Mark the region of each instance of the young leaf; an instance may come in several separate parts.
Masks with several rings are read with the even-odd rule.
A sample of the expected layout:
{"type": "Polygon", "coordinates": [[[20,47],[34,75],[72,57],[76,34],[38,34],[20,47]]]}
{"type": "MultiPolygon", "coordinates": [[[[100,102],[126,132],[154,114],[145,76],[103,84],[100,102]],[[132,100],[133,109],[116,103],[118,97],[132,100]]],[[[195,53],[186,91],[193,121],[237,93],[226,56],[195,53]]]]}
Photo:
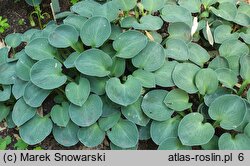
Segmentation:
{"type": "Polygon", "coordinates": [[[66,127],[70,120],[69,113],[69,104],[67,102],[63,102],[62,105],[54,105],[51,110],[51,118],[52,120],[57,126],[62,127],[66,127]]]}

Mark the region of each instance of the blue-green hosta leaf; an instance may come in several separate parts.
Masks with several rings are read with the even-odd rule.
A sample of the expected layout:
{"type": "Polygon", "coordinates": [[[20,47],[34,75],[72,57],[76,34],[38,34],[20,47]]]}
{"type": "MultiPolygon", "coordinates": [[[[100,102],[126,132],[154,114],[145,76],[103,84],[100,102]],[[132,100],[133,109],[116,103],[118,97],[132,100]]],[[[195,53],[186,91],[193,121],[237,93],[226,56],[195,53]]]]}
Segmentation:
{"type": "MultiPolygon", "coordinates": [[[[110,40],[114,40],[121,34],[123,29],[119,26],[114,24],[111,24],[111,34],[109,38],[110,40]]],[[[105,44],[111,46],[112,50],[114,50],[112,46],[112,44],[111,44],[107,43],[109,44],[105,44]]]]}
{"type": "Polygon", "coordinates": [[[217,56],[210,62],[208,67],[214,70],[221,68],[229,68],[229,64],[226,58],[219,56],[217,56]]]}
{"type": "Polygon", "coordinates": [[[245,43],[250,44],[250,28],[247,28],[246,32],[244,33],[242,32],[241,31],[240,36],[244,41],[245,43]]]}
{"type": "Polygon", "coordinates": [[[144,30],[148,30],[153,31],[161,29],[161,28],[163,24],[163,22],[161,18],[156,16],[148,15],[141,17],[139,23],[137,22],[133,22],[132,27],[135,29],[144,30]]]}
{"type": "Polygon", "coordinates": [[[184,0],[179,0],[178,2],[180,6],[181,6],[187,9],[192,13],[195,13],[200,12],[201,2],[201,0],[188,0],[190,1],[184,0]]]}
{"type": "Polygon", "coordinates": [[[233,87],[238,81],[237,74],[233,71],[230,69],[224,68],[220,68],[214,71],[217,73],[218,80],[225,86],[229,88],[233,88],[233,87]]]}
{"type": "Polygon", "coordinates": [[[30,57],[25,54],[23,54],[19,59],[16,64],[16,69],[15,69],[17,77],[18,77],[23,80],[25,81],[29,81],[30,79],[30,71],[32,66],[34,65],[35,61],[30,58],[30,57]]]}
{"type": "Polygon", "coordinates": [[[35,63],[31,69],[30,74],[31,82],[35,84],[37,86],[43,89],[49,90],[57,88],[61,86],[67,81],[67,77],[62,73],[62,64],[58,61],[54,59],[44,59],[46,60],[42,60],[35,63]]]}
{"type": "Polygon", "coordinates": [[[225,57],[236,56],[240,57],[244,55],[248,55],[249,54],[249,50],[248,46],[244,43],[238,40],[232,39],[228,40],[227,40],[223,42],[219,49],[219,52],[221,56],[225,57]]]}
{"type": "Polygon", "coordinates": [[[36,112],[36,108],[31,107],[25,103],[24,99],[22,98],[21,98],[15,103],[12,113],[12,117],[13,121],[18,127],[22,125],[26,122],[28,121],[35,116],[36,112]]]}
{"type": "Polygon", "coordinates": [[[109,66],[110,68],[112,64],[112,60],[110,56],[104,52],[98,49],[89,49],[89,50],[82,52],[79,56],[75,62],[75,67],[76,65],[77,70],[84,74],[91,76],[103,77],[108,75],[109,73],[110,75],[109,66]]]}
{"type": "Polygon", "coordinates": [[[69,121],[66,127],[61,127],[54,125],[53,130],[53,135],[56,141],[60,144],[64,146],[68,147],[76,145],[79,141],[78,137],[77,136],[77,132],[78,134],[79,127],[71,121],[69,121]]]}
{"type": "Polygon", "coordinates": [[[3,103],[0,103],[0,122],[4,121],[2,120],[4,119],[9,115],[10,111],[10,107],[5,106],[3,103]]]}
{"type": "Polygon", "coordinates": [[[111,141],[110,144],[110,149],[113,150],[137,150],[138,148],[138,143],[136,146],[129,148],[124,148],[114,145],[111,141]]]}
{"type": "Polygon", "coordinates": [[[193,147],[189,146],[182,145],[181,141],[176,137],[171,137],[173,138],[169,138],[164,141],[159,145],[158,150],[192,150],[192,148],[193,147]]]}
{"type": "Polygon", "coordinates": [[[134,71],[132,75],[137,79],[140,81],[142,86],[148,88],[154,88],[156,86],[155,75],[152,73],[141,69],[137,69],[139,70],[134,71]]]}
{"type": "Polygon", "coordinates": [[[104,42],[108,39],[111,33],[111,26],[109,22],[106,18],[102,17],[93,17],[89,19],[89,20],[85,22],[81,28],[80,36],[82,40],[83,43],[88,46],[94,47],[98,47],[102,46],[104,42]]]}
{"type": "Polygon", "coordinates": [[[174,89],[170,91],[166,96],[164,100],[164,102],[166,105],[168,107],[176,111],[183,111],[187,109],[191,108],[192,104],[193,103],[189,103],[189,98],[188,94],[184,91],[179,89],[174,89]]]}
{"type": "Polygon", "coordinates": [[[120,26],[123,28],[131,28],[135,22],[136,23],[137,23],[137,19],[136,18],[131,16],[128,16],[120,20],[120,26]]]}
{"type": "Polygon", "coordinates": [[[125,59],[119,58],[114,56],[112,59],[113,63],[111,67],[110,69],[109,67],[110,73],[110,75],[115,77],[119,77],[123,75],[125,71],[126,66],[126,62],[125,59]]]}
{"type": "Polygon", "coordinates": [[[166,87],[170,87],[174,86],[174,83],[172,79],[172,73],[174,69],[178,62],[174,61],[165,61],[164,65],[161,68],[154,72],[156,84],[159,86],[166,87]]]}
{"type": "Polygon", "coordinates": [[[161,34],[160,34],[156,31],[149,31],[151,32],[147,32],[152,36],[153,40],[154,41],[158,43],[161,43],[163,39],[162,38],[161,34]]]}
{"type": "Polygon", "coordinates": [[[16,78],[12,87],[12,93],[16,99],[17,99],[21,98],[24,94],[24,92],[25,88],[28,83],[29,82],[24,81],[20,80],[22,79],[16,78]]]}
{"type": "Polygon", "coordinates": [[[206,69],[202,69],[199,71],[198,72],[195,77],[195,82],[196,86],[198,89],[200,94],[204,95],[207,94],[211,94],[215,92],[217,90],[219,82],[218,80],[217,73],[213,70],[209,68],[204,68],[206,69]]]}
{"type": "Polygon", "coordinates": [[[219,9],[213,8],[215,7],[210,7],[211,11],[217,16],[229,21],[234,21],[236,17],[237,13],[237,8],[235,4],[228,2],[223,2],[225,3],[220,3],[219,7],[217,8],[219,9]]]}
{"type": "Polygon", "coordinates": [[[76,28],[70,25],[63,24],[58,27],[54,29],[55,30],[51,32],[48,38],[49,43],[53,46],[57,48],[66,48],[70,46],[72,46],[76,43],[77,43],[79,37],[79,33],[76,29],[76,28]]]}
{"type": "Polygon", "coordinates": [[[77,3],[71,7],[71,11],[72,11],[80,15],[88,18],[92,17],[97,7],[98,9],[98,7],[102,5],[100,4],[95,1],[89,0],[84,0],[86,1],[81,1],[77,3]]]}
{"type": "Polygon", "coordinates": [[[163,8],[164,4],[165,6],[166,0],[142,0],[141,2],[144,8],[145,9],[149,11],[150,12],[156,11],[162,8],[163,8]]]}
{"type": "Polygon", "coordinates": [[[10,46],[11,47],[15,48],[21,44],[22,40],[22,34],[18,33],[14,33],[10,34],[5,37],[5,41],[6,45],[10,46]]]}
{"type": "Polygon", "coordinates": [[[178,136],[178,126],[180,122],[180,119],[176,117],[172,118],[171,118],[165,121],[160,122],[156,121],[152,121],[152,123],[150,129],[150,134],[153,141],[158,145],[159,145],[167,139],[167,138],[176,137],[178,136]]]}
{"type": "MultiPolygon", "coordinates": [[[[12,129],[13,128],[17,127],[16,126],[13,121],[12,118],[12,110],[11,112],[9,108],[9,111],[7,115],[5,116],[7,116],[6,119],[7,127],[12,129]]],[[[1,114],[0,116],[2,116],[1,114]]]]}
{"type": "Polygon", "coordinates": [[[78,135],[78,139],[79,139],[81,143],[88,147],[94,147],[102,143],[105,137],[105,132],[102,130],[101,129],[97,123],[94,123],[94,124],[88,127],[86,127],[80,128],[77,135],[78,135]]]}
{"type": "Polygon", "coordinates": [[[0,65],[6,63],[8,58],[9,49],[6,47],[2,47],[4,48],[0,48],[0,56],[1,54],[0,59],[0,65]]]}
{"type": "Polygon", "coordinates": [[[43,141],[51,132],[53,127],[53,124],[49,117],[41,117],[37,115],[34,117],[19,128],[19,132],[20,136],[23,140],[25,142],[30,145],[34,145],[39,143],[43,141]]]}
{"type": "Polygon", "coordinates": [[[175,5],[165,5],[161,12],[161,17],[162,17],[164,21],[169,22],[182,22],[186,24],[190,27],[192,26],[192,16],[190,11],[183,7],[175,5]]]}
{"type": "Polygon", "coordinates": [[[214,93],[210,94],[206,94],[204,98],[204,101],[207,106],[210,106],[213,101],[217,98],[226,94],[230,94],[231,92],[230,90],[224,87],[218,87],[218,88],[214,93]]]}
{"type": "Polygon", "coordinates": [[[116,2],[112,1],[108,1],[110,2],[107,2],[102,5],[97,7],[94,12],[93,15],[94,16],[101,16],[107,18],[109,21],[110,22],[114,21],[118,16],[119,14],[119,10],[117,5],[116,2]]]}
{"type": "Polygon", "coordinates": [[[135,147],[137,144],[139,139],[139,135],[138,130],[135,124],[127,120],[120,119],[118,123],[113,127],[112,128],[111,130],[107,131],[108,138],[110,139],[113,144],[122,148],[128,148],[135,147]]]}
{"type": "Polygon", "coordinates": [[[118,6],[121,10],[126,11],[128,11],[132,9],[136,6],[137,2],[137,0],[113,0],[118,6]]]}
{"type": "Polygon", "coordinates": [[[132,59],[132,62],[135,67],[144,69],[145,70],[150,72],[155,71],[162,67],[164,63],[165,57],[164,49],[161,45],[161,44],[154,42],[150,41],[144,49],[132,59]],[[152,51],[153,50],[155,51],[152,51]]]}
{"type": "Polygon", "coordinates": [[[250,83],[250,56],[242,56],[240,59],[240,67],[241,65],[240,70],[240,74],[242,78],[250,83]]]}
{"type": "Polygon", "coordinates": [[[91,91],[92,92],[98,95],[102,95],[105,94],[105,90],[106,82],[107,82],[109,78],[107,77],[87,77],[87,79],[88,79],[90,83],[90,87],[91,91]]]}
{"type": "Polygon", "coordinates": [[[181,121],[178,128],[178,135],[183,145],[191,146],[207,144],[212,138],[215,132],[215,131],[213,127],[210,123],[202,123],[204,119],[204,117],[199,113],[191,113],[187,115],[186,115],[181,121]]]}
{"type": "Polygon", "coordinates": [[[247,93],[247,98],[250,103],[250,88],[247,93]]]}
{"type": "Polygon", "coordinates": [[[121,118],[121,114],[120,111],[117,111],[105,117],[101,117],[98,121],[98,123],[100,127],[103,131],[106,131],[113,127],[119,120],[121,118]]]}
{"type": "Polygon", "coordinates": [[[218,143],[219,145],[219,149],[222,150],[250,150],[250,139],[247,135],[243,134],[237,134],[236,136],[232,136],[232,135],[228,133],[224,133],[224,134],[220,136],[218,143]]]}
{"type": "Polygon", "coordinates": [[[191,28],[189,26],[182,22],[178,22],[174,23],[170,23],[168,29],[169,36],[170,38],[179,39],[187,42],[188,44],[191,40],[191,28]]]}
{"type": "Polygon", "coordinates": [[[5,63],[0,64],[0,84],[6,85],[13,84],[14,84],[14,82],[16,78],[15,69],[16,63],[14,62],[8,62],[10,63],[5,62],[5,63]]]}
{"type": "Polygon", "coordinates": [[[69,69],[70,68],[71,68],[75,67],[75,63],[76,59],[80,56],[80,53],[78,52],[72,52],[74,53],[70,54],[64,62],[65,63],[63,63],[65,67],[69,69]]]}
{"type": "Polygon", "coordinates": [[[245,103],[243,99],[238,96],[234,95],[224,95],[220,97],[219,97],[212,102],[209,108],[209,114],[212,119],[218,121],[216,122],[220,122],[220,126],[224,129],[228,130],[235,129],[242,123],[246,114],[247,108],[245,103]]]}
{"type": "Polygon", "coordinates": [[[88,80],[89,79],[83,78],[81,77],[78,84],[74,82],[68,83],[65,89],[65,92],[66,96],[70,102],[76,105],[81,107],[87,99],[90,93],[90,84],[88,80]]]}
{"type": "Polygon", "coordinates": [[[107,96],[114,102],[123,106],[127,106],[137,101],[141,93],[142,87],[140,81],[137,80],[137,79],[130,75],[127,79],[125,83],[121,83],[121,81],[117,78],[112,78],[108,80],[105,87],[107,96]]]}
{"type": "Polygon", "coordinates": [[[177,60],[179,60],[183,61],[188,60],[189,56],[189,52],[187,44],[183,41],[179,39],[173,39],[169,38],[171,39],[167,40],[166,44],[166,48],[165,53],[167,56],[167,57],[177,60]]]}
{"type": "Polygon", "coordinates": [[[245,3],[240,3],[238,8],[237,10],[237,14],[235,19],[234,22],[240,25],[245,26],[249,26],[250,24],[250,15],[249,4],[245,3]]]}
{"type": "Polygon", "coordinates": [[[88,19],[85,17],[77,15],[71,15],[67,17],[63,20],[63,22],[64,24],[73,26],[79,33],[80,31],[82,26],[88,19]]]}
{"type": "Polygon", "coordinates": [[[69,113],[69,104],[66,102],[64,102],[60,105],[54,105],[51,110],[51,118],[54,123],[58,126],[62,127],[66,127],[70,120],[69,113]]]}
{"type": "Polygon", "coordinates": [[[204,4],[205,7],[208,7],[216,3],[218,1],[216,0],[201,0],[202,4],[204,4]]]}
{"type": "Polygon", "coordinates": [[[149,140],[151,138],[150,131],[151,121],[145,126],[138,126],[139,136],[139,140],[149,140]]]}
{"type": "Polygon", "coordinates": [[[89,126],[93,124],[101,117],[102,113],[103,104],[102,101],[100,97],[94,94],[93,94],[89,96],[87,100],[83,105],[82,107],[81,107],[71,104],[69,108],[69,114],[72,121],[79,126],[84,127],[85,127],[89,126]]]}
{"type": "Polygon", "coordinates": [[[136,102],[126,107],[122,107],[121,112],[122,110],[122,113],[127,119],[136,124],[141,126],[145,126],[149,123],[150,119],[146,116],[142,110],[141,106],[142,102],[142,97],[140,97],[136,102]]]}
{"type": "Polygon", "coordinates": [[[180,63],[176,65],[174,70],[172,74],[172,77],[174,82],[177,87],[185,91],[190,94],[195,93],[199,90],[197,88],[195,85],[195,76],[200,69],[199,67],[191,63],[180,63]]]}
{"type": "Polygon", "coordinates": [[[43,1],[41,0],[25,0],[26,2],[27,3],[32,6],[37,6],[43,1]]]}
{"type": "Polygon", "coordinates": [[[31,58],[35,60],[53,59],[56,54],[57,54],[57,50],[49,44],[47,38],[37,38],[32,40],[31,40],[29,44],[25,47],[25,53],[31,58]]]}
{"type": "Polygon", "coordinates": [[[101,98],[103,103],[103,108],[102,117],[109,117],[107,116],[114,114],[112,113],[120,112],[120,108],[121,106],[113,102],[109,99],[107,95],[103,95],[101,98]]]}
{"type": "Polygon", "coordinates": [[[119,35],[113,43],[113,46],[116,51],[117,51],[116,56],[121,58],[125,58],[125,59],[134,57],[135,56],[142,50],[146,47],[148,41],[146,36],[144,35],[140,32],[133,30],[129,30],[131,31],[127,31],[119,35]]]}
{"type": "Polygon", "coordinates": [[[190,43],[188,44],[189,52],[189,60],[202,67],[203,67],[204,63],[205,64],[208,60],[209,62],[210,56],[206,50],[199,45],[195,43],[190,43]]]}
{"type": "Polygon", "coordinates": [[[226,40],[231,39],[237,39],[239,38],[239,34],[237,33],[231,33],[232,29],[230,25],[223,25],[225,24],[221,25],[217,27],[216,28],[214,31],[214,35],[215,43],[222,43],[226,40]]]}
{"type": "Polygon", "coordinates": [[[50,90],[45,90],[40,88],[33,84],[34,83],[29,82],[25,87],[25,88],[24,92],[23,97],[26,103],[32,107],[40,107],[44,101],[48,96],[51,92],[50,90]]]}
{"type": "Polygon", "coordinates": [[[0,102],[6,101],[10,99],[11,93],[11,86],[9,85],[3,85],[2,88],[3,90],[0,89],[0,102]]]}
{"type": "Polygon", "coordinates": [[[208,143],[201,146],[204,150],[218,150],[219,149],[218,144],[218,140],[219,140],[218,136],[214,135],[213,137],[208,143]]]}
{"type": "Polygon", "coordinates": [[[240,61],[239,63],[240,59],[240,56],[228,56],[230,57],[225,57],[225,58],[227,61],[229,65],[229,69],[231,69],[234,73],[235,71],[235,74],[239,75],[240,67],[240,61]]]}
{"type": "Polygon", "coordinates": [[[164,90],[153,90],[149,92],[143,97],[142,105],[141,106],[144,113],[150,118],[157,121],[164,121],[170,119],[174,111],[169,108],[164,104],[164,100],[168,92],[164,90]]]}

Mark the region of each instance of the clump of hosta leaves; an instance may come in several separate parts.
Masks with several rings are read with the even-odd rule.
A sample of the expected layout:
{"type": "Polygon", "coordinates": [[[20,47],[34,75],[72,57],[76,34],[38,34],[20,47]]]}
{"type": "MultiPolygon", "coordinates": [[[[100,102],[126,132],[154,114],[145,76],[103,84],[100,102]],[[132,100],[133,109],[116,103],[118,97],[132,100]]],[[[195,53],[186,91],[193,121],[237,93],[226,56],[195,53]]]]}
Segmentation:
{"type": "Polygon", "coordinates": [[[52,134],[58,143],[67,147],[75,145],[80,142],[89,148],[101,144],[107,136],[111,149],[136,149],[140,140],[152,139],[161,149],[191,149],[195,146],[204,149],[250,149],[250,92],[247,88],[250,83],[250,56],[249,52],[250,36],[250,7],[247,3],[234,0],[167,0],[141,0],[138,4],[137,0],[113,0],[105,1],[83,0],[71,7],[71,12],[63,13],[60,17],[67,15],[60,24],[51,23],[43,30],[32,29],[22,34],[17,33],[8,35],[5,41],[12,51],[5,47],[0,50],[0,121],[6,120],[9,128],[18,127],[20,135],[24,142],[33,145],[42,142],[48,135],[52,134]],[[55,100],[52,109],[43,109],[43,104],[48,100],[55,100]],[[20,52],[13,52],[22,42],[26,45],[20,52]]]}

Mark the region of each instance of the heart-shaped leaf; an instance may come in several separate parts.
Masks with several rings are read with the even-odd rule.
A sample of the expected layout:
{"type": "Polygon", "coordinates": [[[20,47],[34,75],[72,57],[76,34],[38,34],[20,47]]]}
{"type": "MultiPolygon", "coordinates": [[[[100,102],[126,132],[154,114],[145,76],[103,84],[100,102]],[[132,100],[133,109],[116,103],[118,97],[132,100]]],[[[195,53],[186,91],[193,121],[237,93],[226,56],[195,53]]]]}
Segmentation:
{"type": "Polygon", "coordinates": [[[237,39],[239,38],[239,34],[237,33],[233,33],[231,34],[232,29],[230,25],[221,25],[217,27],[216,28],[214,31],[214,38],[216,43],[222,43],[227,40],[230,39],[237,39]]]}
{"type": "Polygon", "coordinates": [[[178,128],[178,135],[183,145],[191,146],[207,144],[212,138],[215,132],[214,128],[213,127],[210,123],[202,123],[202,122],[204,119],[202,115],[198,113],[191,113],[187,115],[181,120],[181,121],[178,128]]]}
{"type": "Polygon", "coordinates": [[[100,118],[98,121],[99,126],[103,131],[107,131],[113,127],[120,119],[121,117],[121,113],[118,111],[115,112],[105,117],[100,118]]]}
{"type": "Polygon", "coordinates": [[[122,148],[130,148],[136,146],[136,143],[137,145],[139,139],[139,135],[138,130],[135,124],[127,120],[120,119],[118,123],[113,127],[112,128],[111,130],[107,131],[108,138],[110,139],[113,144],[122,148]]]}
{"type": "Polygon", "coordinates": [[[176,65],[172,74],[172,77],[174,82],[176,86],[185,91],[188,93],[193,94],[191,93],[196,93],[198,90],[195,84],[195,76],[200,69],[199,67],[191,63],[186,63],[186,62],[184,63],[180,63],[176,65]]]}
{"type": "Polygon", "coordinates": [[[31,58],[35,60],[53,59],[57,54],[57,50],[49,44],[48,39],[46,38],[37,38],[33,40],[25,47],[25,53],[31,58]]]}
{"type": "Polygon", "coordinates": [[[173,137],[177,137],[178,135],[178,126],[180,122],[180,118],[174,117],[175,118],[171,118],[165,121],[160,122],[156,121],[152,121],[152,123],[150,129],[150,134],[152,139],[155,143],[159,145],[167,139],[173,137]]]}
{"type": "Polygon", "coordinates": [[[189,57],[188,59],[198,65],[202,67],[203,67],[204,63],[205,64],[208,60],[209,62],[210,56],[206,50],[199,45],[195,43],[190,43],[188,44],[189,52],[189,57]]]}
{"type": "Polygon", "coordinates": [[[181,141],[177,138],[175,137],[171,137],[173,138],[169,138],[162,142],[158,148],[158,150],[192,150],[192,148],[193,147],[189,146],[182,145],[181,141]]]}
{"type": "Polygon", "coordinates": [[[219,56],[216,57],[210,62],[208,67],[214,70],[221,68],[229,68],[229,64],[226,58],[219,56]]]}
{"type": "Polygon", "coordinates": [[[70,120],[69,113],[69,104],[67,102],[63,102],[62,105],[54,105],[51,110],[51,118],[54,123],[58,126],[62,127],[66,127],[70,120]]]}
{"type": "Polygon", "coordinates": [[[170,23],[168,29],[168,31],[170,38],[179,39],[187,42],[187,43],[191,41],[191,30],[190,26],[189,26],[186,24],[182,22],[178,22],[174,23],[170,23]]]}
{"type": "Polygon", "coordinates": [[[107,82],[109,78],[107,77],[87,77],[90,83],[91,92],[92,92],[98,95],[102,95],[105,94],[105,90],[106,82],[107,82]]]}
{"type": "Polygon", "coordinates": [[[170,109],[164,104],[164,100],[168,92],[164,90],[153,90],[149,92],[143,97],[142,105],[141,106],[144,113],[150,118],[157,121],[164,121],[170,119],[174,111],[170,109]]]}
{"type": "Polygon", "coordinates": [[[240,59],[240,74],[242,78],[250,83],[250,56],[242,56],[240,59]]]}
{"type": "Polygon", "coordinates": [[[139,70],[134,71],[132,75],[137,79],[139,80],[142,86],[148,88],[152,88],[156,86],[155,75],[152,73],[141,69],[137,69],[139,70]]]}
{"type": "Polygon", "coordinates": [[[250,139],[247,135],[243,134],[237,134],[236,136],[232,136],[232,135],[228,133],[224,133],[224,134],[220,136],[218,143],[219,145],[219,149],[222,150],[250,150],[250,139]]]}
{"type": "Polygon", "coordinates": [[[145,30],[155,31],[161,29],[161,28],[163,24],[163,23],[162,19],[156,16],[148,15],[141,17],[139,22],[141,23],[135,22],[133,22],[132,26],[134,29],[145,30]]]}
{"type": "Polygon", "coordinates": [[[84,74],[91,76],[103,77],[108,75],[109,73],[110,75],[109,66],[110,68],[112,64],[112,60],[109,55],[102,51],[98,49],[90,49],[86,51],[85,51],[79,55],[79,56],[75,62],[75,67],[76,65],[77,70],[84,74]]]}
{"type": "Polygon", "coordinates": [[[137,79],[132,76],[128,76],[128,77],[125,83],[122,84],[120,80],[117,78],[112,78],[107,81],[105,90],[108,97],[114,102],[123,106],[127,106],[137,101],[141,93],[142,88],[141,84],[137,79]]]}
{"type": "Polygon", "coordinates": [[[133,65],[138,68],[141,68],[147,71],[151,71],[150,72],[158,70],[161,66],[163,66],[165,58],[164,48],[158,43],[150,41],[147,45],[139,54],[135,56],[132,60],[133,65]],[[153,50],[155,51],[152,51],[153,50]]]}
{"type": "Polygon", "coordinates": [[[78,31],[74,27],[70,25],[63,24],[61,25],[54,29],[55,30],[51,32],[48,38],[49,43],[53,46],[57,48],[66,48],[70,46],[74,47],[75,43],[77,43],[79,36],[79,35],[78,31]]]}
{"type": "Polygon", "coordinates": [[[0,102],[6,101],[10,99],[11,93],[11,86],[9,85],[3,85],[2,88],[3,90],[0,89],[0,102]]]}
{"type": "Polygon", "coordinates": [[[217,8],[219,9],[217,9],[213,7],[211,7],[211,11],[217,16],[229,21],[234,21],[237,14],[237,8],[235,4],[228,2],[222,2],[224,3],[220,3],[219,7],[217,8]]]}
{"type": "Polygon", "coordinates": [[[165,5],[161,12],[161,17],[162,17],[164,21],[169,22],[182,22],[186,24],[191,27],[192,25],[192,19],[191,12],[185,8],[180,6],[174,5],[165,5]]]}
{"type": "Polygon", "coordinates": [[[224,129],[229,130],[237,128],[243,121],[246,114],[247,108],[245,103],[243,99],[238,96],[234,95],[224,95],[220,97],[219,97],[212,102],[209,108],[209,114],[212,119],[218,121],[216,122],[220,122],[220,126],[224,129]]]}
{"type": "Polygon", "coordinates": [[[62,72],[62,64],[58,61],[54,59],[44,59],[46,60],[37,61],[39,62],[35,63],[31,69],[30,74],[31,81],[37,86],[43,89],[49,90],[57,88],[64,84],[67,80],[67,78],[62,72]]]}
{"type": "Polygon", "coordinates": [[[219,52],[221,56],[225,57],[236,56],[240,57],[244,55],[248,55],[249,54],[249,50],[248,46],[244,43],[238,40],[232,39],[224,41],[220,47],[219,48],[219,52]]]}
{"type": "Polygon", "coordinates": [[[68,147],[76,145],[79,141],[78,136],[77,138],[77,133],[79,129],[80,128],[71,121],[69,121],[66,127],[61,127],[54,125],[53,130],[53,135],[56,141],[60,144],[64,146],[68,147]]]}
{"type": "Polygon", "coordinates": [[[41,117],[37,115],[34,117],[19,128],[19,132],[20,136],[23,140],[25,142],[30,145],[34,145],[39,143],[43,141],[51,132],[53,127],[53,124],[51,120],[47,117],[41,117]]]}
{"type": "Polygon", "coordinates": [[[77,3],[71,7],[71,11],[72,11],[82,16],[89,18],[93,16],[94,12],[96,9],[97,8],[102,5],[95,1],[91,1],[87,0],[89,1],[81,1],[77,3]]]}
{"type": "Polygon", "coordinates": [[[18,127],[22,125],[29,120],[35,116],[36,112],[36,108],[31,107],[25,103],[24,99],[23,98],[19,99],[15,104],[12,112],[12,119],[13,121],[18,127]]]}
{"type": "Polygon", "coordinates": [[[187,102],[189,101],[189,97],[187,93],[185,91],[178,89],[173,89],[175,90],[171,90],[166,96],[164,100],[164,102],[166,105],[168,107],[176,111],[183,111],[187,109],[191,108],[192,104],[192,103],[187,102]]]}
{"type": "Polygon", "coordinates": [[[187,44],[183,41],[179,39],[173,39],[169,38],[171,39],[167,40],[166,44],[166,48],[165,52],[167,56],[167,57],[177,60],[181,60],[183,61],[188,60],[189,56],[189,52],[187,44]]]}
{"type": "Polygon", "coordinates": [[[150,12],[156,11],[160,9],[164,6],[166,1],[164,0],[142,0],[141,2],[144,8],[150,12]]]}
{"type": "Polygon", "coordinates": [[[5,43],[9,46],[15,48],[21,44],[22,40],[22,34],[18,33],[14,33],[7,35],[5,38],[5,43]]]}
{"type": "Polygon", "coordinates": [[[124,32],[123,33],[119,35],[113,43],[113,46],[116,51],[117,51],[116,56],[121,58],[125,58],[125,59],[134,57],[135,56],[142,50],[146,47],[148,41],[146,36],[139,32],[137,31],[132,30],[124,32]]]}
{"type": "Polygon", "coordinates": [[[77,15],[71,15],[67,17],[63,20],[64,25],[65,24],[70,25],[74,27],[79,33],[80,31],[82,26],[88,19],[85,17],[77,15]]]}
{"type": "Polygon", "coordinates": [[[94,147],[102,143],[105,137],[105,133],[104,131],[100,129],[99,125],[96,123],[94,123],[94,124],[88,127],[80,128],[78,132],[78,138],[82,144],[83,143],[85,146],[90,147],[94,147]]]}
{"type": "Polygon", "coordinates": [[[154,72],[156,84],[163,87],[170,87],[174,86],[174,83],[172,77],[172,73],[174,69],[177,64],[177,62],[175,61],[165,61],[164,65],[161,68],[154,72]]]}
{"type": "Polygon", "coordinates": [[[69,114],[72,121],[79,126],[85,127],[89,126],[93,124],[99,119],[102,114],[103,103],[100,97],[94,94],[93,94],[91,95],[90,95],[85,103],[81,107],[71,104],[69,108],[69,114]]]}
{"type": "Polygon", "coordinates": [[[146,116],[142,110],[141,105],[142,101],[142,97],[140,97],[136,102],[126,107],[122,107],[121,112],[122,110],[122,113],[126,118],[127,119],[136,124],[141,126],[145,126],[149,123],[150,119],[146,116]]]}
{"type": "Polygon", "coordinates": [[[26,103],[32,107],[40,107],[44,101],[48,96],[51,92],[50,90],[45,90],[38,87],[33,84],[34,83],[29,82],[25,87],[25,88],[24,92],[23,97],[26,103]]]}
{"type": "Polygon", "coordinates": [[[107,18],[109,21],[110,22],[114,21],[118,16],[119,14],[119,7],[115,1],[110,1],[103,4],[104,5],[99,6],[96,8],[95,9],[94,14],[93,12],[93,16],[101,16],[107,18]]]}
{"type": "Polygon", "coordinates": [[[217,73],[213,70],[209,68],[205,68],[207,69],[202,69],[199,71],[198,72],[195,77],[195,82],[196,86],[198,89],[200,94],[204,95],[207,94],[211,94],[215,92],[217,90],[219,82],[218,80],[217,73]]]}
{"type": "Polygon", "coordinates": [[[120,9],[124,11],[128,11],[132,9],[136,6],[137,2],[137,0],[113,0],[119,7],[120,9]]]}
{"type": "Polygon", "coordinates": [[[86,21],[81,28],[80,36],[84,44],[88,46],[95,47],[100,47],[109,37],[111,33],[111,26],[109,22],[106,18],[102,17],[93,17],[86,21]]]}
{"type": "Polygon", "coordinates": [[[187,9],[192,13],[195,13],[200,12],[201,2],[201,0],[188,0],[190,1],[183,0],[179,0],[178,2],[180,6],[181,6],[187,9]]]}
{"type": "Polygon", "coordinates": [[[85,78],[80,77],[82,78],[79,79],[79,83],[77,84],[73,82],[72,82],[68,84],[67,85],[65,89],[66,96],[70,102],[76,105],[81,107],[84,104],[88,97],[90,93],[90,85],[89,81],[85,78]]]}
{"type": "Polygon", "coordinates": [[[233,71],[229,69],[225,68],[221,68],[214,71],[216,72],[216,73],[219,81],[225,86],[229,88],[233,88],[233,87],[238,81],[237,74],[233,71]]]}

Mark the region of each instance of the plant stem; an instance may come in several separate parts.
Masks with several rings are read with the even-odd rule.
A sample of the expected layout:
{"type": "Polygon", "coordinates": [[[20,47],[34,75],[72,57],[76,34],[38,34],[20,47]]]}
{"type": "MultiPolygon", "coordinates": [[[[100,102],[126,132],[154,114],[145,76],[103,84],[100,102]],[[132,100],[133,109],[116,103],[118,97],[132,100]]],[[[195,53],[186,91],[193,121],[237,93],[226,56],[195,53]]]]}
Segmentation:
{"type": "Polygon", "coordinates": [[[68,81],[73,82],[75,82],[71,77],[67,76],[68,81]]]}
{"type": "Polygon", "coordinates": [[[220,122],[221,121],[215,121],[213,124],[214,129],[215,128],[219,126],[220,122]]]}
{"type": "Polygon", "coordinates": [[[180,111],[176,112],[183,117],[185,116],[185,113],[183,112],[178,112],[180,111]]]}
{"type": "Polygon", "coordinates": [[[237,95],[241,96],[244,92],[245,89],[249,83],[249,81],[245,80],[244,81],[241,86],[237,94],[237,95]]]}
{"type": "Polygon", "coordinates": [[[78,41],[78,42],[70,46],[75,50],[75,51],[80,53],[84,51],[83,45],[78,41]]]}

